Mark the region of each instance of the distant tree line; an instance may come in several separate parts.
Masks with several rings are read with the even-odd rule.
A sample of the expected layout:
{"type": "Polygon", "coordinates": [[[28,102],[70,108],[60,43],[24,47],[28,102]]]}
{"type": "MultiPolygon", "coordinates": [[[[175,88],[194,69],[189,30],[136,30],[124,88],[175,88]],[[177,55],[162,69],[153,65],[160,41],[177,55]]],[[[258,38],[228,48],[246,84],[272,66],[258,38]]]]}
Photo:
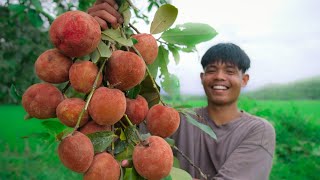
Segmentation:
{"type": "Polygon", "coordinates": [[[251,98],[267,100],[320,100],[320,76],[316,76],[318,77],[314,77],[286,84],[272,85],[268,85],[259,89],[258,90],[245,93],[245,95],[251,97],[251,98]]]}

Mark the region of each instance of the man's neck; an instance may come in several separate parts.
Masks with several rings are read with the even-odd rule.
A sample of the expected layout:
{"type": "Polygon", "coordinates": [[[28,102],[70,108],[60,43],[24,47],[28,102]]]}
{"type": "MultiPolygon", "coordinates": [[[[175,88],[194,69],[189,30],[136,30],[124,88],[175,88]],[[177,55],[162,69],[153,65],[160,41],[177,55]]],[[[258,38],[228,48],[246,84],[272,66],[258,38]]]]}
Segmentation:
{"type": "Polygon", "coordinates": [[[237,103],[234,103],[230,105],[220,106],[214,105],[209,103],[208,106],[208,111],[209,117],[213,120],[216,125],[221,125],[226,124],[235,119],[239,117],[240,117],[240,112],[237,106],[237,103]]]}

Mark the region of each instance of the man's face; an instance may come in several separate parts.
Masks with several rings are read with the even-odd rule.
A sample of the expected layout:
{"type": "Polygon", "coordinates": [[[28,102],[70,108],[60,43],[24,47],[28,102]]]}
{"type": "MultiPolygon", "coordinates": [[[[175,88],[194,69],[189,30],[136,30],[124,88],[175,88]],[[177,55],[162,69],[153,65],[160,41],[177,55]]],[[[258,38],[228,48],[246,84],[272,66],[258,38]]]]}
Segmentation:
{"type": "Polygon", "coordinates": [[[240,94],[241,88],[244,87],[249,79],[249,74],[243,74],[235,65],[231,64],[217,62],[217,63],[210,64],[206,66],[203,73],[201,73],[201,78],[203,86],[209,102],[215,105],[229,105],[236,102],[240,94]]]}

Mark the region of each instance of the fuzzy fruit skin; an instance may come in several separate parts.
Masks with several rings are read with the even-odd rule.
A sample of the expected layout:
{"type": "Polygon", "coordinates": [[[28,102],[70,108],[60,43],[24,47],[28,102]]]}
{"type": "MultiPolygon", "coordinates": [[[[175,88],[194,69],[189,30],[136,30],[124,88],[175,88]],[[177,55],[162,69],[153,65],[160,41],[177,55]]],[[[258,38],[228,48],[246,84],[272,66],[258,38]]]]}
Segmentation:
{"type": "Polygon", "coordinates": [[[87,171],[91,164],[93,160],[94,154],[94,149],[92,144],[89,138],[85,135],[77,131],[71,136],[67,137],[61,141],[61,142],[58,147],[58,154],[61,161],[65,166],[73,171],[80,173],[83,173],[87,171]]]}
{"type": "Polygon", "coordinates": [[[64,13],[55,19],[51,25],[49,32],[51,41],[54,45],[57,48],[61,51],[66,55],[70,57],[81,57],[85,55],[89,54],[95,50],[99,43],[101,38],[101,31],[99,23],[91,16],[85,12],[79,11],[69,11],[64,13]]]}
{"type": "Polygon", "coordinates": [[[127,107],[126,108],[126,112],[125,112],[130,120],[133,124],[140,124],[145,118],[148,112],[149,108],[148,109],[148,104],[145,98],[140,95],[139,95],[134,99],[126,98],[127,107]]]}
{"type": "Polygon", "coordinates": [[[94,93],[88,107],[89,113],[92,118],[97,124],[102,125],[112,125],[119,121],[124,114],[126,109],[126,100],[123,92],[117,89],[112,89],[105,87],[99,87],[94,93]]]}
{"type": "Polygon", "coordinates": [[[166,138],[170,136],[178,129],[180,122],[180,117],[178,112],[174,109],[173,108],[164,106],[160,104],[157,104],[150,108],[150,110],[149,110],[146,118],[147,128],[150,132],[152,135],[156,135],[161,137],[166,138]]]}
{"type": "Polygon", "coordinates": [[[170,172],[173,165],[173,154],[172,150],[170,146],[165,140],[160,137],[156,136],[151,136],[145,141],[149,142],[149,146],[147,147],[144,146],[140,144],[136,145],[134,149],[132,157],[133,159],[133,164],[138,173],[139,174],[145,178],[149,180],[159,180],[162,178],[166,177],[170,172]]]}
{"type": "MultiPolygon", "coordinates": [[[[79,98],[70,98],[64,100],[57,106],[56,113],[58,118],[61,122],[67,126],[71,127],[75,127],[78,120],[78,118],[81,112],[84,107],[86,102],[83,100],[79,98]]],[[[88,112],[84,112],[84,113],[80,122],[80,127],[82,126],[88,121],[89,117],[88,112]]]]}
{"type": "Polygon", "coordinates": [[[27,113],[32,117],[38,118],[39,119],[43,119],[52,118],[56,117],[56,109],[59,103],[63,101],[64,98],[62,93],[60,92],[58,88],[57,88],[51,84],[45,83],[38,83],[29,87],[24,93],[22,97],[22,104],[27,113]]]}
{"type": "MultiPolygon", "coordinates": [[[[99,70],[97,66],[93,63],[89,61],[78,61],[72,65],[69,71],[69,77],[71,85],[76,91],[83,93],[89,93],[91,90],[99,70]]],[[[100,73],[100,77],[98,81],[97,86],[98,87],[101,85],[102,81],[102,76],[100,73]]]]}
{"type": "Polygon", "coordinates": [[[42,80],[49,83],[53,83],[56,84],[65,82],[69,80],[69,70],[72,64],[72,60],[68,57],[63,54],[57,49],[49,49],[41,54],[37,59],[35,63],[35,71],[38,77],[42,80]]]}
{"type": "Polygon", "coordinates": [[[137,42],[139,43],[134,44],[134,46],[139,52],[147,64],[152,64],[155,60],[157,58],[158,52],[158,46],[155,38],[150,34],[143,33],[141,34],[136,34],[131,36],[139,41],[137,42]]]}
{"type": "Polygon", "coordinates": [[[82,133],[87,135],[88,134],[94,133],[96,132],[107,131],[111,131],[111,126],[107,125],[105,125],[103,126],[98,124],[94,121],[90,121],[87,123],[82,127],[81,126],[80,132],[82,132],[82,133]]]}
{"type": "Polygon", "coordinates": [[[95,155],[94,159],[90,167],[86,173],[84,175],[84,180],[118,180],[120,176],[120,168],[119,164],[114,158],[111,154],[104,152],[96,155],[95,155]]]}
{"type": "Polygon", "coordinates": [[[119,50],[115,50],[112,54],[106,65],[106,75],[105,77],[114,87],[123,91],[128,90],[139,84],[144,78],[145,77],[146,67],[145,63],[139,56],[134,53],[126,51],[119,50]]]}

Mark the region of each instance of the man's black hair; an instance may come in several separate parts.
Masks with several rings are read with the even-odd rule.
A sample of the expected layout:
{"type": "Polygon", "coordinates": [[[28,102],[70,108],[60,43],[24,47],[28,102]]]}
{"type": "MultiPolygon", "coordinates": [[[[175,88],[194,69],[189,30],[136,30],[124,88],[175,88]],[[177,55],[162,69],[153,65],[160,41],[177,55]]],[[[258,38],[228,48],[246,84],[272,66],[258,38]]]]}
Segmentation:
{"type": "Polygon", "coordinates": [[[220,43],[218,44],[213,46],[206,51],[201,60],[201,63],[204,70],[207,65],[218,62],[226,63],[230,63],[233,64],[238,67],[238,69],[242,71],[243,73],[247,71],[249,69],[250,65],[250,59],[246,53],[238,46],[232,43],[220,43]]]}

